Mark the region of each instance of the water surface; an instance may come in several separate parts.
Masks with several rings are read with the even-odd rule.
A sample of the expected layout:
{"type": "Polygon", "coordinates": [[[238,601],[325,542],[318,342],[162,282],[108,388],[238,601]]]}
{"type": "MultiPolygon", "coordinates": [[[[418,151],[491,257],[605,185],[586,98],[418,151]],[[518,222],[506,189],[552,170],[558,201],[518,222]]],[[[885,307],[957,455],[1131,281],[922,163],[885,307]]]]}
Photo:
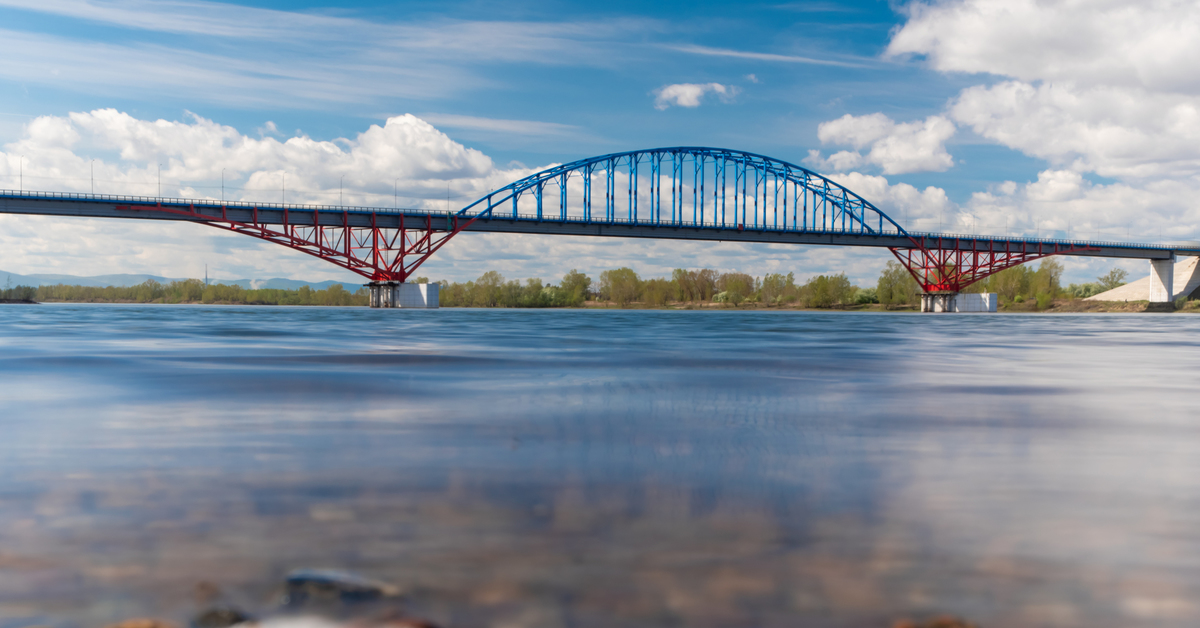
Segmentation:
{"type": "Polygon", "coordinates": [[[541,311],[497,310],[380,311],[361,308],[4,305],[0,315],[0,628],[38,624],[72,628],[148,614],[183,621],[197,609],[191,595],[198,581],[216,582],[244,609],[269,610],[282,575],[298,567],[336,567],[394,582],[407,590],[412,611],[450,626],[888,626],[894,619],[952,613],[988,626],[1190,626],[1200,624],[1200,423],[1196,411],[1200,318],[1183,315],[933,315],[781,312],[541,311]]]}

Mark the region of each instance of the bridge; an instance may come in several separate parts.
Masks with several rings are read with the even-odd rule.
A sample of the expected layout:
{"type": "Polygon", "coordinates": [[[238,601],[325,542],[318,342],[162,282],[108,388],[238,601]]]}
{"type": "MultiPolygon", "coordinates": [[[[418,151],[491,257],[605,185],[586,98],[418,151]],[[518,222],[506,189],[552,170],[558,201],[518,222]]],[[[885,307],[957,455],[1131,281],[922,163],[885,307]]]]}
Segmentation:
{"type": "Polygon", "coordinates": [[[1173,263],[1177,255],[1200,256],[1200,246],[910,232],[863,197],[822,175],[793,164],[749,152],[701,147],[672,147],[610,154],[564,164],[538,172],[491,192],[458,211],[441,212],[407,208],[329,206],[0,190],[1,213],[184,221],[195,222],[272,242],[321,258],[364,277],[371,288],[371,307],[398,307],[408,280],[422,263],[462,231],[874,247],[888,248],[924,290],[923,310],[944,310],[963,288],[1000,270],[1053,255],[1148,259],[1151,263],[1151,302],[1170,302],[1173,263]]]}

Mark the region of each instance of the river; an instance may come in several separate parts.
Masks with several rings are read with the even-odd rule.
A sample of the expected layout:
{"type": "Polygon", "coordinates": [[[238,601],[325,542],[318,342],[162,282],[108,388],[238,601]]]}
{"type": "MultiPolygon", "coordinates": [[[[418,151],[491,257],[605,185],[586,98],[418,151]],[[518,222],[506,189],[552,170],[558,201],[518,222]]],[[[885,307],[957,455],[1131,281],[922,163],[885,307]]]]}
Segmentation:
{"type": "Polygon", "coordinates": [[[1197,408],[1200,318],[1186,315],[944,315],[783,312],[294,308],[0,304],[0,628],[40,625],[85,628],[140,615],[187,623],[197,583],[212,582],[249,613],[269,612],[283,575],[295,568],[336,568],[387,581],[406,590],[410,611],[446,626],[890,626],[896,619],[952,614],[986,626],[1200,626],[1200,417],[1197,408]]]}

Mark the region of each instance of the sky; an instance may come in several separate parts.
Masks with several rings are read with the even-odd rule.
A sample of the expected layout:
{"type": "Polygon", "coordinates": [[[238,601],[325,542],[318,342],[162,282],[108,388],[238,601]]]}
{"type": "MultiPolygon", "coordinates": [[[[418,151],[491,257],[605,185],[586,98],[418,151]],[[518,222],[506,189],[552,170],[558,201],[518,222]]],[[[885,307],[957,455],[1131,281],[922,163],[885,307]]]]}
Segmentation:
{"type": "MultiPolygon", "coordinates": [[[[702,145],[756,152],[810,168],[847,186],[911,229],[1144,241],[1198,240],[1200,161],[1200,5],[1172,0],[1008,0],[748,2],[273,2],[0,0],[0,188],[178,196],[273,201],[305,202],[457,209],[531,171],[599,154],[663,146],[702,145]]],[[[357,281],[357,276],[293,250],[195,224],[0,215],[0,269],[10,272],[79,274],[144,273],[173,277],[219,277],[357,281]]],[[[494,268],[508,278],[556,280],[572,268],[590,273],[627,265],[646,277],[668,275],[677,266],[753,273],[794,272],[798,279],[843,271],[858,285],[872,285],[891,254],[872,249],[465,233],[425,263],[418,275],[463,282],[494,268]]],[[[1144,276],[1147,262],[1065,258],[1067,282],[1088,282],[1117,264],[1144,276]]]]}

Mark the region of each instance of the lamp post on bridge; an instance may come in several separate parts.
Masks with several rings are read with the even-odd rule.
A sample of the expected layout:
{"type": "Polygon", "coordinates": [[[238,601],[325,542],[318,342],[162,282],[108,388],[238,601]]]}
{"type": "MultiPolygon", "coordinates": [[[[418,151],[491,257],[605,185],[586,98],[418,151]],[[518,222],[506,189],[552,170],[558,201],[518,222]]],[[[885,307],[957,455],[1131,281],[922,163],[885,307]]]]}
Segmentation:
{"type": "Polygon", "coordinates": [[[90,160],[91,174],[91,192],[94,196],[94,163],[95,159],[94,158],[90,160]]]}
{"type": "Polygon", "coordinates": [[[224,186],[224,174],[226,169],[224,167],[221,171],[221,196],[222,204],[224,201],[224,195],[225,191],[224,186]]]}
{"type": "Polygon", "coordinates": [[[343,191],[344,175],[342,175],[339,181],[339,206],[344,206],[343,195],[343,191]]]}
{"type": "Polygon", "coordinates": [[[20,155],[20,169],[19,190],[23,192],[23,162],[25,158],[24,155],[20,155]]]}

